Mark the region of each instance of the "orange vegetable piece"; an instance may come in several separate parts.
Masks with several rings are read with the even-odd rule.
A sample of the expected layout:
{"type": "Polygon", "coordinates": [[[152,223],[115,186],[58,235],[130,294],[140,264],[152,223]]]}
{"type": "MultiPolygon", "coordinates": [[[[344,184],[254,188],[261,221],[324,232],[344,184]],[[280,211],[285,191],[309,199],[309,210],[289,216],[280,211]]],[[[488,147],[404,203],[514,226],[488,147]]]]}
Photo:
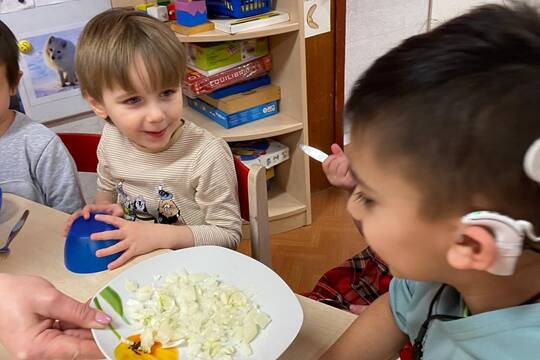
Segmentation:
{"type": "MultiPolygon", "coordinates": [[[[162,348],[160,342],[155,342],[152,347],[150,353],[148,353],[138,350],[136,346],[131,346],[125,343],[121,343],[115,348],[114,353],[116,360],[178,360],[178,352],[177,348],[168,348],[166,349],[162,348]]],[[[134,335],[127,338],[136,344],[140,342],[140,335],[134,335]]]]}

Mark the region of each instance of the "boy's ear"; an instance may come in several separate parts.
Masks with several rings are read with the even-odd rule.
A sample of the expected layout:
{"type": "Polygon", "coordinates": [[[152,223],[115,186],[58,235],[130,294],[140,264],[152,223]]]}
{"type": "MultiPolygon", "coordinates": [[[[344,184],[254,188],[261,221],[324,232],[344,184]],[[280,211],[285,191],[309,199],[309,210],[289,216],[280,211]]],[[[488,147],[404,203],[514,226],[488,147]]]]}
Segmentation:
{"type": "Polygon", "coordinates": [[[17,89],[20,82],[21,77],[22,79],[23,72],[21,71],[20,70],[17,78],[16,85],[12,88],[10,89],[9,94],[11,96],[15,96],[17,93],[17,89]]]}
{"type": "Polygon", "coordinates": [[[498,253],[496,244],[496,240],[491,232],[484,227],[476,225],[466,225],[461,234],[460,238],[453,243],[447,252],[447,260],[450,266],[456,269],[463,270],[476,270],[485,271],[492,266],[497,258],[498,253]]]}
{"type": "Polygon", "coordinates": [[[86,99],[92,109],[97,116],[107,120],[108,116],[108,115],[104,106],[98,101],[92,97],[87,95],[86,99]]]}

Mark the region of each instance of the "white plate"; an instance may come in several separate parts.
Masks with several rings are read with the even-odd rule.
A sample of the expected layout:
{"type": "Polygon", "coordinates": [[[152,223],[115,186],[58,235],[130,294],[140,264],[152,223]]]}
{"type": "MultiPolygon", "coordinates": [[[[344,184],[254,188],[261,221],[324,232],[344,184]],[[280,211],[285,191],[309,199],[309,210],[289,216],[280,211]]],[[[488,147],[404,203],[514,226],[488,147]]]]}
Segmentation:
{"type": "MultiPolygon", "coordinates": [[[[155,283],[154,276],[168,274],[185,270],[190,273],[203,273],[219,275],[219,279],[253,295],[252,300],[259,305],[260,309],[271,317],[271,323],[257,337],[251,344],[254,354],[248,358],[239,354],[234,355],[234,360],[249,360],[260,359],[269,360],[276,359],[287,349],[299,332],[303,321],[303,311],[295,295],[283,280],[273,271],[261,263],[249,257],[235,251],[221,247],[213,246],[199,246],[180,250],[156,256],[133,266],[113,279],[99,291],[108,286],[115,290],[122,300],[124,307],[131,294],[125,287],[126,280],[133,280],[142,285],[155,283]]],[[[110,329],[91,330],[100,349],[109,360],[114,360],[114,349],[120,343],[110,329]]],[[[103,310],[113,318],[113,325],[123,338],[137,333],[137,329],[130,328],[100,295],[99,300],[103,310]]],[[[188,357],[185,351],[180,348],[179,360],[195,360],[188,357]]]]}

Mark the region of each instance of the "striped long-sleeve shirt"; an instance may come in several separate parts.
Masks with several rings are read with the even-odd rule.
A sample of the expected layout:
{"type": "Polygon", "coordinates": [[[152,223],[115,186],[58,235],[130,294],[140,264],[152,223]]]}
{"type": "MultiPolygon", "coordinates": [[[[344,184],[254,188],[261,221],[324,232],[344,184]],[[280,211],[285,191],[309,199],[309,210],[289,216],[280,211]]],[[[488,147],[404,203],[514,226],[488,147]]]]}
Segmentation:
{"type": "Polygon", "coordinates": [[[195,245],[215,245],[236,248],[241,237],[241,224],[235,171],[231,152],[226,142],[190,122],[185,122],[174,136],[177,140],[166,150],[156,153],[145,152],[120,133],[114,125],[105,124],[98,150],[98,190],[114,193],[123,209],[128,219],[153,220],[160,223],[187,225],[193,233],[195,245]]]}

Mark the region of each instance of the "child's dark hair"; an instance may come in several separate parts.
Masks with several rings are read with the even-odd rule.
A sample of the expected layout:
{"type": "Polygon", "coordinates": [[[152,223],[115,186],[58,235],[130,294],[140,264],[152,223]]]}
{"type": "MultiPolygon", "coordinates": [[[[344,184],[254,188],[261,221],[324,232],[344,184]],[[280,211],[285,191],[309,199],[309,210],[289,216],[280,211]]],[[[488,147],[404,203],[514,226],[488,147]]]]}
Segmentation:
{"type": "Polygon", "coordinates": [[[511,7],[492,5],[479,7],[428,32],[408,39],[375,62],[357,82],[347,105],[347,113],[353,120],[353,141],[368,141],[380,164],[395,164],[408,181],[417,186],[423,198],[421,210],[423,215],[432,218],[449,214],[458,214],[474,210],[488,210],[497,211],[516,218],[531,221],[540,231],[540,185],[529,179],[523,171],[523,159],[527,149],[540,135],[540,16],[534,8],[523,4],[515,4],[511,7]]]}
{"type": "Polygon", "coordinates": [[[18,85],[19,73],[19,51],[16,38],[12,32],[7,26],[7,25],[0,20],[0,64],[4,64],[6,67],[6,73],[9,86],[12,89],[18,85]]]}

